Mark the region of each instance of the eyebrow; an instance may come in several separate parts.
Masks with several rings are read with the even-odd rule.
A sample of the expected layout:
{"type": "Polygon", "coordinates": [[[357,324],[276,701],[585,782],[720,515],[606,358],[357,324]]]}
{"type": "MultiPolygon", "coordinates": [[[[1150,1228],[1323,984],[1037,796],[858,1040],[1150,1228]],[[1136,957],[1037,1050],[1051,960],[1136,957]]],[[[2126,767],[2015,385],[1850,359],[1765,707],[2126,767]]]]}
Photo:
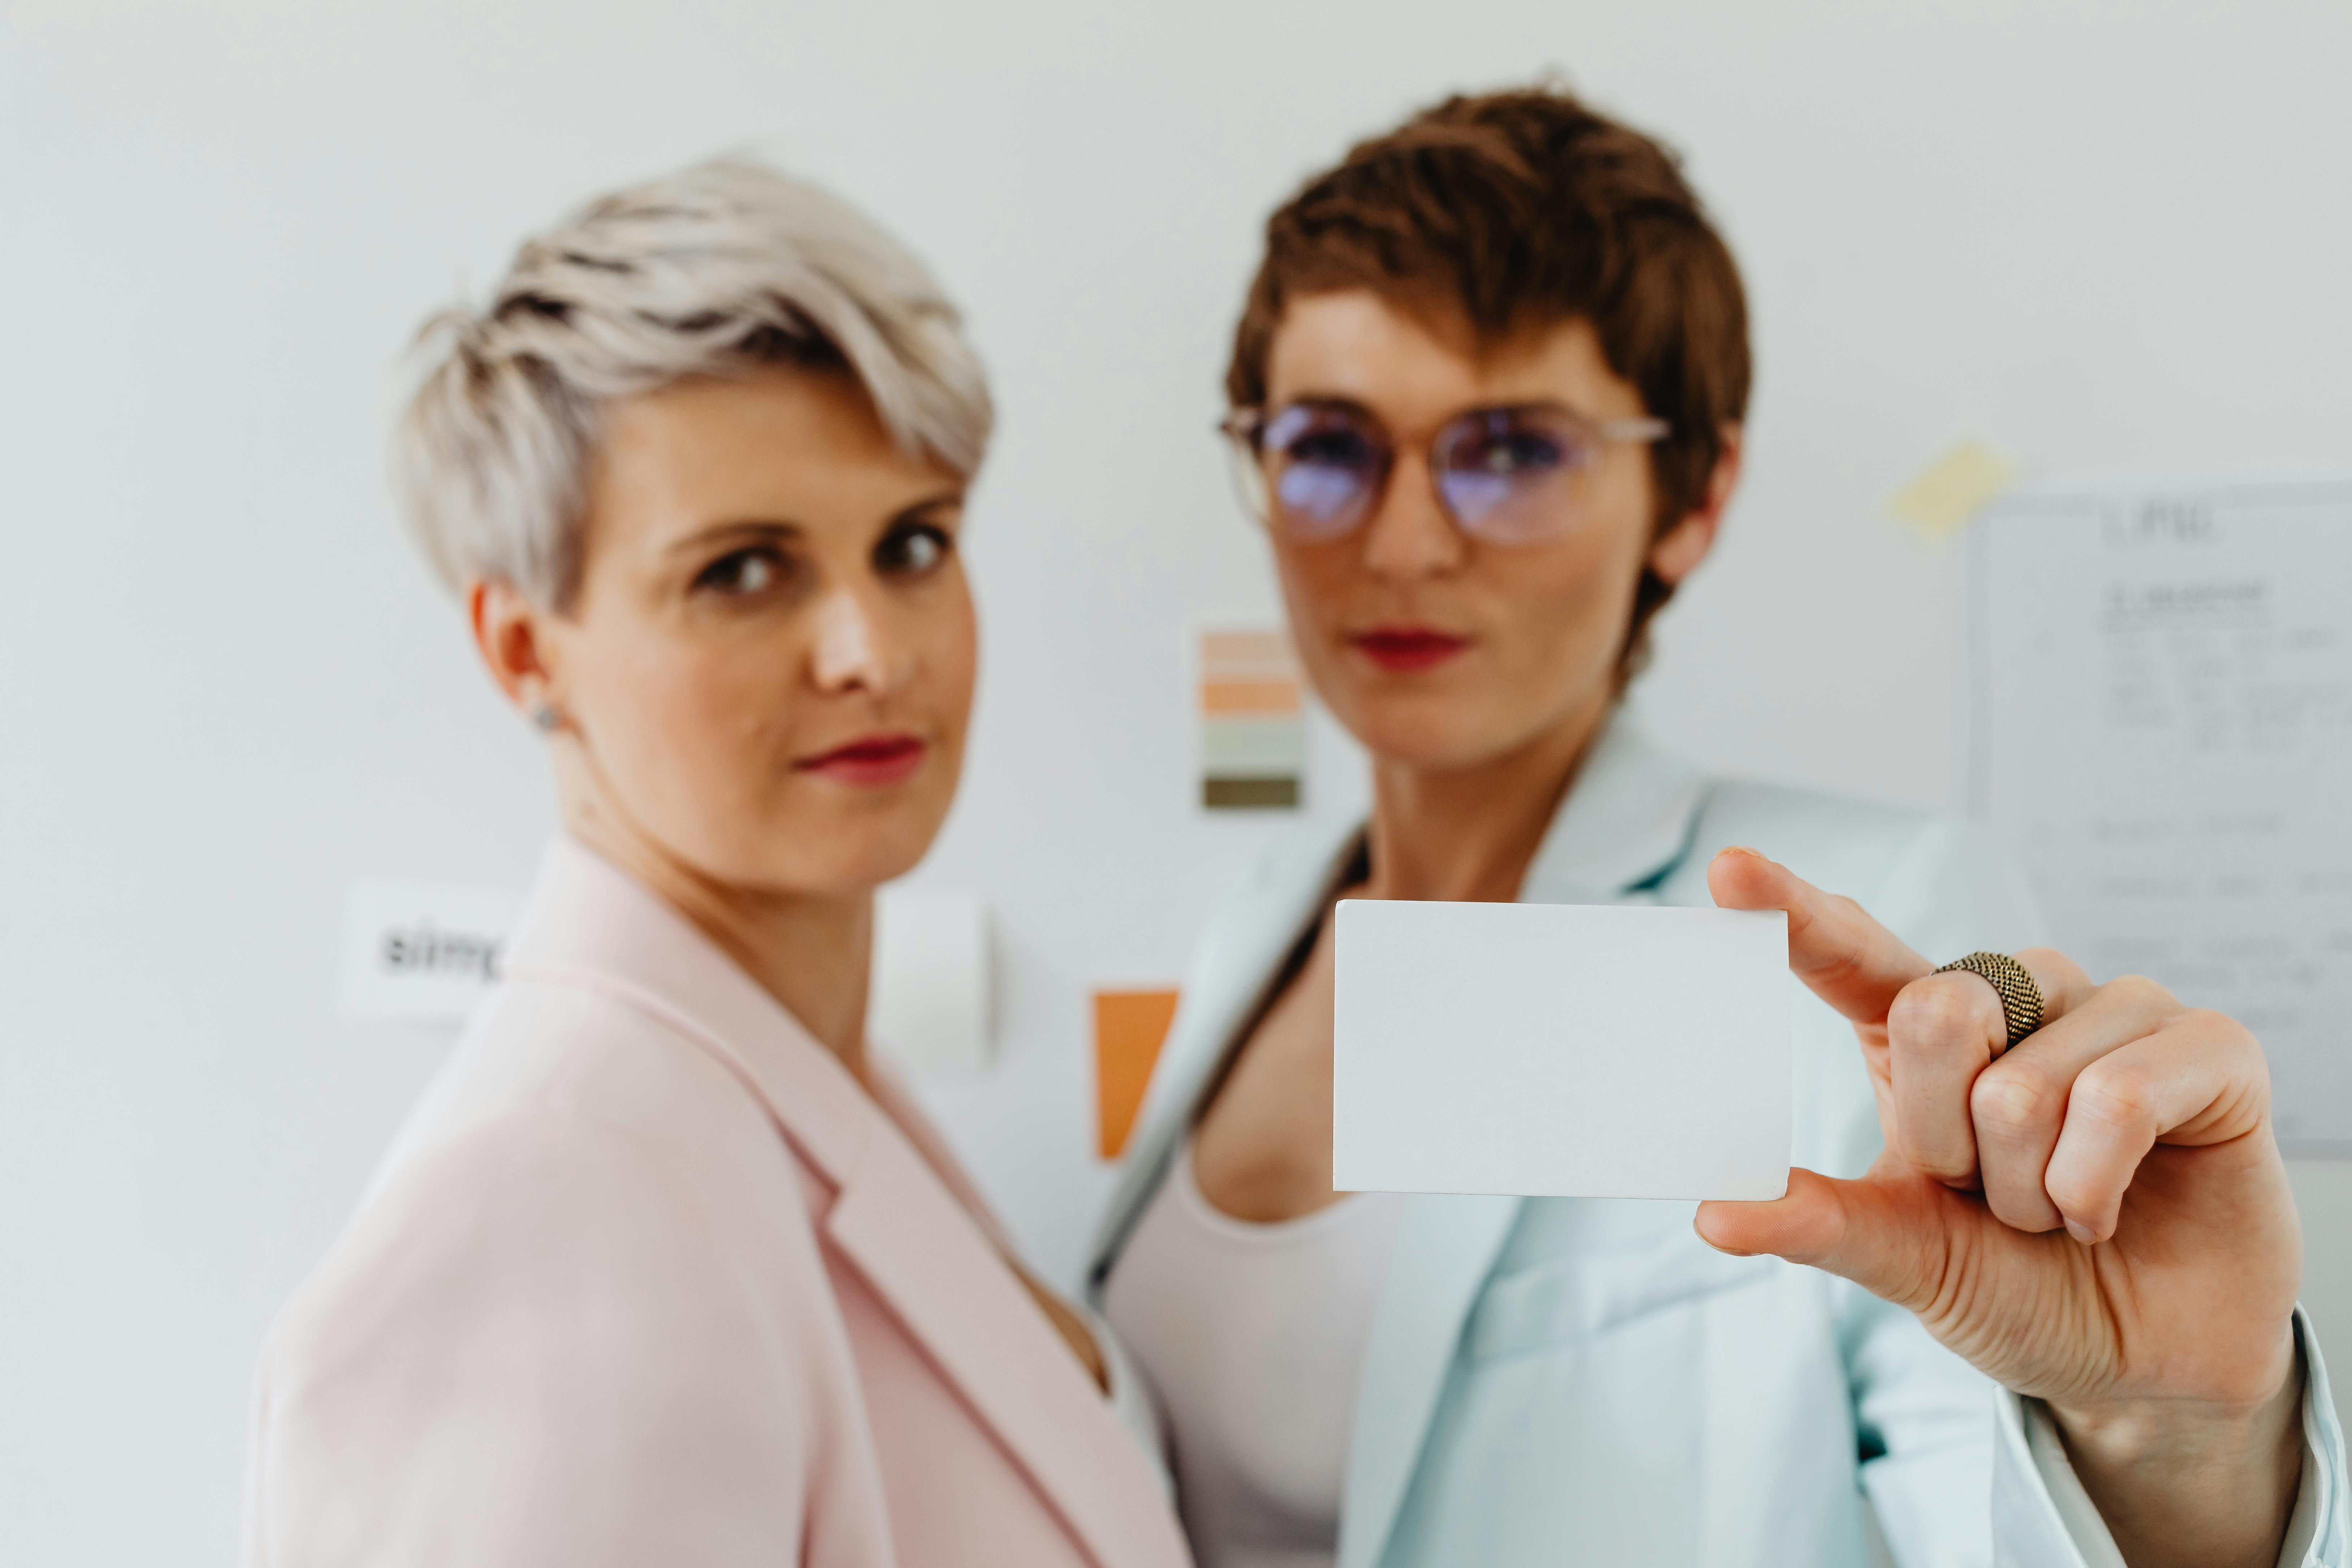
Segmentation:
{"type": "MultiPolygon", "coordinates": [[[[1607,416],[1596,415],[1556,396],[1506,398],[1467,403],[1444,417],[1449,421],[1473,414],[1532,410],[1553,410],[1591,423],[1605,423],[1607,416]]],[[[1348,412],[1388,427],[1388,421],[1378,412],[1350,395],[1305,392],[1267,406],[1269,415],[1288,407],[1306,406],[1348,412]]]]}
{"type": "Polygon", "coordinates": [[[736,519],[709,524],[667,545],[662,552],[666,557],[679,557],[698,554],[716,545],[728,542],[751,543],[785,541],[805,535],[805,526],[789,520],[736,519]]]}
{"type": "Polygon", "coordinates": [[[948,509],[962,510],[968,503],[967,489],[959,488],[952,490],[941,491],[912,502],[892,514],[890,521],[894,522],[918,518],[927,513],[948,509]]]}
{"type": "MultiPolygon", "coordinates": [[[[664,547],[663,555],[672,558],[699,554],[718,545],[788,542],[805,536],[809,531],[804,524],[787,519],[744,518],[726,520],[706,525],[664,547]]],[[[890,514],[883,526],[888,527],[945,510],[961,510],[968,501],[964,490],[943,491],[917,500],[890,514]]]]}
{"type": "Polygon", "coordinates": [[[1277,412],[1283,408],[1304,405],[1349,412],[1376,420],[1381,417],[1376,411],[1355,398],[1344,395],[1307,392],[1291,396],[1278,403],[1268,401],[1268,412],[1277,412]]]}

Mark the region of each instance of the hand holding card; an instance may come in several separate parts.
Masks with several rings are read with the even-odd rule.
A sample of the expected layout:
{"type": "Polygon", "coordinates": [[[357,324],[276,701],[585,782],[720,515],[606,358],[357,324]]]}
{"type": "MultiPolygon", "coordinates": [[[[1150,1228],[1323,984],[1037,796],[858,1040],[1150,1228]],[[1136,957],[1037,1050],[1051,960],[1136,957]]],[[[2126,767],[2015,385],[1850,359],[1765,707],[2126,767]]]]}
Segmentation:
{"type": "Polygon", "coordinates": [[[1696,1220],[1702,1238],[1730,1252],[1771,1254],[1837,1273],[1913,1311],[1937,1338],[2011,1389],[2045,1400],[2063,1432],[2070,1459],[2131,1563],[2270,1563],[2275,1560],[2302,1473],[2304,1372],[2293,1321],[2300,1264],[2300,1230],[2270,1121],[2268,1079],[2260,1047],[2242,1025],[2188,1007],[2143,977],[2095,985],[2064,955],[2042,948],[2015,954],[2043,998],[2042,1026],[2011,1047],[2001,999],[1987,981],[1967,972],[1937,972],[1852,900],[1824,894],[1754,851],[1726,850],[1710,866],[1709,885],[1722,906],[1787,912],[1790,968],[1853,1025],[1877,1096],[1886,1150],[1859,1181],[1795,1172],[1779,1202],[1703,1205],[1696,1220]]]}

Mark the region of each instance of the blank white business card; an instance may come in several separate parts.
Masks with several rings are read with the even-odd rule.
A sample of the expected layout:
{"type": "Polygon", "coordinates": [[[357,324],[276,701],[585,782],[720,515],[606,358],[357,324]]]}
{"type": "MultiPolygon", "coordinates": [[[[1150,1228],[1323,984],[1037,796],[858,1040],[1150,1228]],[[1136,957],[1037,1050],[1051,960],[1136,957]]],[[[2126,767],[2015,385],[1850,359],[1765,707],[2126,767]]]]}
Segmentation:
{"type": "Polygon", "coordinates": [[[1785,913],[1665,907],[1342,900],[1338,906],[1333,1185],[1339,1190],[1690,1199],[1771,1199],[1784,1194],[1790,1152],[1790,1003],[1785,913]]]}

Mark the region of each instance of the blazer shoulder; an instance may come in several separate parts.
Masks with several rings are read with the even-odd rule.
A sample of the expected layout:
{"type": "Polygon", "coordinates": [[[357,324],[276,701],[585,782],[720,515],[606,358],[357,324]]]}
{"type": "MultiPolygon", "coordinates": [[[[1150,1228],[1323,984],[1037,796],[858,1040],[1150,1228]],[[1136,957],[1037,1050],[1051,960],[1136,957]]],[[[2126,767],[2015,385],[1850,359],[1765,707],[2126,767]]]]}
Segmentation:
{"type": "Polygon", "coordinates": [[[765,1318],[789,1297],[830,1295],[815,1237],[819,1191],[757,1097],[714,1058],[660,1019],[614,997],[557,985],[510,984],[494,993],[392,1144],[347,1226],[285,1314],[289,1324],[333,1321],[360,1301],[413,1298],[415,1323],[496,1310],[499,1299],[538,1299],[557,1321],[596,1315],[599,1300],[644,1331],[723,1338],[725,1313],[737,1308],[765,1318]]]}
{"type": "Polygon", "coordinates": [[[272,1327],[257,1383],[250,1468],[261,1513],[250,1522],[276,1561],[351,1561],[361,1542],[341,1539],[361,1525],[416,1547],[428,1538],[468,1542],[467,1562],[614,1563],[664,1555],[662,1521],[690,1517],[748,1540],[798,1528],[809,1471],[840,1408],[820,1259],[794,1259],[790,1215],[781,1211],[763,1256],[745,1252],[754,1227],[725,1222],[730,1200],[622,1129],[560,1111],[524,1110],[491,1117],[416,1158],[369,1198],[272,1327]],[[722,1475],[680,1458],[715,1451],[732,1456],[722,1475]]]}
{"type": "Polygon", "coordinates": [[[1363,831],[1361,822],[1307,824],[1283,835],[1255,858],[1239,876],[1231,880],[1214,901],[1196,940],[1189,971],[1195,980],[1221,973],[1236,961],[1247,968],[1263,961],[1266,942],[1295,939],[1307,904],[1323,890],[1340,857],[1363,831]]]}
{"type": "Polygon", "coordinates": [[[769,1117],[754,1093],[710,1053],[671,1022],[619,996],[563,984],[520,981],[501,985],[487,999],[395,1137],[370,1189],[380,1188],[411,1163],[502,1118],[521,1123],[537,1115],[600,1129],[647,1151],[683,1160],[714,1156],[743,1144],[763,1149],[775,1143],[769,1117]]]}
{"type": "Polygon", "coordinates": [[[1851,882],[1897,859],[1919,839],[1941,826],[1958,825],[1919,810],[1803,787],[1733,778],[1713,780],[1699,817],[1694,847],[1707,852],[1729,844],[1747,843],[1820,884],[1807,866],[1847,873],[1842,879],[1851,882]]]}
{"type": "Polygon", "coordinates": [[[1719,849],[1739,844],[1760,850],[1826,891],[1853,898],[1907,942],[1937,948],[1960,941],[2012,951],[2042,941],[2041,916],[2028,881],[2013,858],[1983,826],[1925,811],[1793,786],[1726,778],[1712,783],[1676,881],[1688,881],[1704,902],[1706,865],[1719,849]]]}

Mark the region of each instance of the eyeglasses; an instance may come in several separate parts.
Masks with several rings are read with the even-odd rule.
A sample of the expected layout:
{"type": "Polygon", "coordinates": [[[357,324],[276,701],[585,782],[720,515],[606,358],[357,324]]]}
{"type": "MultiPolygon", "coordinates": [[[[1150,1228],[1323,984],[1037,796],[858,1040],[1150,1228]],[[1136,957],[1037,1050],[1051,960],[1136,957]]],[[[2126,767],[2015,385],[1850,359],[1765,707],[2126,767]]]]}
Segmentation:
{"type": "MultiPolygon", "coordinates": [[[[1464,533],[1498,545],[1535,542],[1566,533],[1581,521],[1591,471],[1605,445],[1654,443],[1671,432],[1665,421],[1649,417],[1595,420],[1552,404],[1473,409],[1447,421],[1433,437],[1426,456],[1433,487],[1442,509],[1464,533]]],[[[1250,513],[1281,539],[1303,544],[1337,540],[1360,526],[1375,510],[1394,465],[1397,444],[1378,418],[1350,405],[1312,401],[1291,404],[1276,411],[1237,409],[1219,427],[1229,439],[1238,487],[1250,513]]]]}

